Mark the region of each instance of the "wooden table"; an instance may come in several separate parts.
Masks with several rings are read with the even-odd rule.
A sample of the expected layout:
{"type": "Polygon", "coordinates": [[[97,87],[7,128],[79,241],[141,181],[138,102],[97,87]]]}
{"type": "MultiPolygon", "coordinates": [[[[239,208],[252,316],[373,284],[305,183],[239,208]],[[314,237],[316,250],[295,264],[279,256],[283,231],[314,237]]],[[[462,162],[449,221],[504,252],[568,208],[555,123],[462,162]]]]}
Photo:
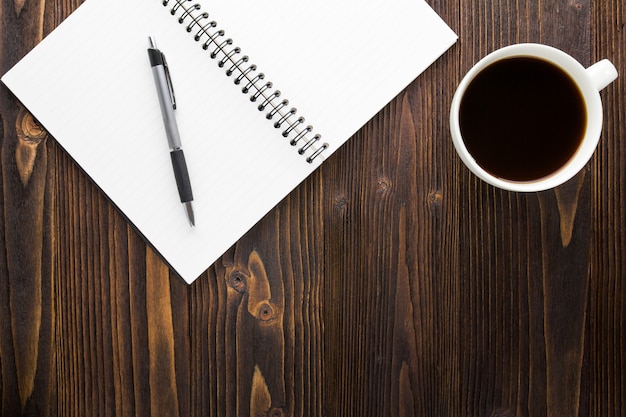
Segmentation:
{"type": "MultiPolygon", "coordinates": [[[[459,35],[459,42],[405,90],[190,287],[175,276],[53,139],[43,132],[3,85],[0,89],[1,140],[0,363],[1,416],[250,416],[626,416],[626,85],[626,12],[623,0],[588,1],[438,0],[429,2],[459,35]],[[577,177],[556,190],[522,195],[498,190],[472,176],[454,152],[448,129],[448,111],[454,90],[464,73],[481,57],[500,46],[528,40],[557,46],[588,65],[606,56],[623,76],[602,92],[605,128],[594,158],[577,177]]],[[[3,0],[0,69],[5,72],[80,4],[79,0],[3,0]]]]}

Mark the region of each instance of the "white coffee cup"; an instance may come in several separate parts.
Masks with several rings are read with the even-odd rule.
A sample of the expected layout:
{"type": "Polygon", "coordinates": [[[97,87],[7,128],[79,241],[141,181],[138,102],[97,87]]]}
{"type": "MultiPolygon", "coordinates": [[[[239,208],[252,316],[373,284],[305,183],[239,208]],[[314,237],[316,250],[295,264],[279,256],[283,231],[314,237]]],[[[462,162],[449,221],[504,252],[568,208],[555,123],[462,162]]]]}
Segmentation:
{"type": "Polygon", "coordinates": [[[532,192],[546,190],[557,186],[567,181],[577,174],[587,163],[594,153],[600,137],[602,128],[602,105],[599,92],[617,78],[617,70],[609,60],[604,59],[585,69],[578,61],[561,50],[546,45],[527,43],[510,45],[490,53],[473,66],[460,83],[453,98],[450,117],[450,127],[453,142],[458,154],[467,167],[477,176],[491,185],[508,190],[522,192],[532,192]],[[467,148],[462,137],[459,119],[459,113],[462,99],[469,84],[481,71],[494,62],[511,57],[532,57],[541,59],[549,62],[566,72],[576,84],[579,89],[583,99],[587,115],[587,123],[585,132],[578,148],[570,159],[553,173],[535,180],[525,181],[516,181],[500,178],[488,172],[479,165],[467,148]]]}

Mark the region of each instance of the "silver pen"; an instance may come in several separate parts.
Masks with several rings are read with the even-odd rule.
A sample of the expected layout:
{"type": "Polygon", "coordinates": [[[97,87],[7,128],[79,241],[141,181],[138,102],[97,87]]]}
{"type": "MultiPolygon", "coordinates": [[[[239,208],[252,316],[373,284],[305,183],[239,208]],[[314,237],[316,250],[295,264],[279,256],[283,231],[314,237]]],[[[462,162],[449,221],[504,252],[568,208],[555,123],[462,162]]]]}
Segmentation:
{"type": "Polygon", "coordinates": [[[157,47],[154,37],[149,37],[150,46],[148,53],[154,77],[162,115],[170,152],[171,159],[180,199],[183,204],[191,226],[195,225],[194,213],[192,206],[193,196],[189,176],[174,112],[176,105],[174,92],[166,60],[164,55],[157,47]]]}

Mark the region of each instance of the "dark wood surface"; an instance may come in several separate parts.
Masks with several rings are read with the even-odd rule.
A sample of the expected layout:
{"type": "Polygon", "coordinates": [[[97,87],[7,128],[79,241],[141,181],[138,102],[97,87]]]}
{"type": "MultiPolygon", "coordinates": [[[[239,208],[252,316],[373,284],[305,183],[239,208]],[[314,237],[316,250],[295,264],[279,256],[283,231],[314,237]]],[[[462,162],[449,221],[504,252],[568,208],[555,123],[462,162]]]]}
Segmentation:
{"type": "MultiPolygon", "coordinates": [[[[80,169],[2,85],[0,89],[1,142],[0,295],[0,411],[2,416],[501,416],[626,416],[626,82],[626,13],[623,1],[431,0],[430,4],[459,35],[459,42],[385,108],[191,286],[174,276],[80,169]],[[603,91],[604,131],[594,158],[577,177],[556,190],[520,195],[492,188],[471,175],[454,152],[448,129],[448,111],[454,90],[464,73],[481,57],[500,46],[528,40],[558,46],[586,65],[608,57],[623,76],[603,91]]],[[[2,0],[0,12],[0,70],[4,73],[79,5],[79,0],[2,0]]]]}

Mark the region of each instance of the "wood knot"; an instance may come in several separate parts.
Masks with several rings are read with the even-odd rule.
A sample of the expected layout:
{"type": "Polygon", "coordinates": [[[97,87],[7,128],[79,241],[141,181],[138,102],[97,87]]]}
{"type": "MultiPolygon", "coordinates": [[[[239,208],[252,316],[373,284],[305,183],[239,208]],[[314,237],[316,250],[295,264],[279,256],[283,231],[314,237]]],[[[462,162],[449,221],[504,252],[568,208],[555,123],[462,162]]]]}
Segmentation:
{"type": "Polygon", "coordinates": [[[239,293],[246,292],[247,288],[247,277],[242,271],[238,270],[233,270],[229,275],[228,283],[233,289],[239,293]]]}
{"type": "Polygon", "coordinates": [[[41,143],[45,143],[48,134],[29,112],[22,108],[17,116],[15,127],[18,140],[15,152],[16,163],[22,184],[25,186],[27,185],[33,172],[36,158],[41,143]]]}
{"type": "Polygon", "coordinates": [[[391,191],[392,185],[392,180],[385,176],[381,176],[377,181],[377,192],[382,194],[386,194],[391,191]]]}
{"type": "Polygon", "coordinates": [[[259,306],[257,314],[257,318],[263,323],[267,323],[273,320],[275,316],[275,313],[273,308],[268,302],[264,302],[259,306]]]}
{"type": "Polygon", "coordinates": [[[441,192],[437,191],[433,191],[428,194],[427,199],[429,205],[432,206],[440,206],[442,202],[443,198],[441,192]]]}
{"type": "Polygon", "coordinates": [[[284,415],[282,409],[278,408],[273,408],[267,412],[267,417],[283,417],[284,415]]]}
{"type": "Polygon", "coordinates": [[[29,112],[22,108],[19,113],[16,120],[16,132],[19,140],[31,144],[38,145],[47,139],[48,133],[29,112]]]}
{"type": "Polygon", "coordinates": [[[343,211],[347,208],[348,204],[348,200],[346,196],[344,195],[336,195],[334,199],[334,207],[338,210],[343,211]]]}

